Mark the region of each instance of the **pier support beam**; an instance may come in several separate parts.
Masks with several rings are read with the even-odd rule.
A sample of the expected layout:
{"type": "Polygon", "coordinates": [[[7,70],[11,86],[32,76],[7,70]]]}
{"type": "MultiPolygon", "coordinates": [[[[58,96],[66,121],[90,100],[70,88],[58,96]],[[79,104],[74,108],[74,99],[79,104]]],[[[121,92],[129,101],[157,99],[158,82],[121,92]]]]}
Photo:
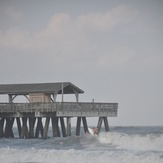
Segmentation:
{"type": "Polygon", "coordinates": [[[14,137],[13,130],[12,129],[15,118],[6,118],[6,122],[5,131],[5,138],[13,138],[14,137]]]}
{"type": "Polygon", "coordinates": [[[97,126],[99,132],[100,132],[103,120],[103,117],[99,117],[98,123],[97,126]]]}
{"type": "Polygon", "coordinates": [[[3,138],[4,136],[4,130],[3,132],[4,124],[4,118],[0,118],[0,138],[3,138]]]}
{"type": "Polygon", "coordinates": [[[109,125],[107,117],[104,117],[104,123],[106,132],[110,131],[109,130],[109,125]]]}
{"type": "Polygon", "coordinates": [[[37,123],[36,131],[35,136],[35,138],[38,138],[39,136],[39,130],[41,134],[42,139],[43,137],[43,128],[42,119],[43,118],[39,117],[37,123]]]}
{"type": "Polygon", "coordinates": [[[21,134],[21,138],[28,138],[29,137],[27,123],[27,117],[22,117],[22,123],[21,134]]]}
{"type": "Polygon", "coordinates": [[[67,136],[71,136],[71,117],[67,117],[67,136]]]}
{"type": "Polygon", "coordinates": [[[60,117],[60,120],[62,132],[63,137],[66,137],[67,136],[66,133],[65,125],[63,117],[60,117]]]}
{"type": "Polygon", "coordinates": [[[21,125],[20,118],[18,116],[16,119],[18,132],[19,138],[21,137],[21,125]]]}
{"type": "Polygon", "coordinates": [[[76,131],[76,135],[79,136],[80,136],[80,131],[81,121],[81,117],[77,117],[77,122],[76,131]]]}
{"type": "Polygon", "coordinates": [[[53,137],[60,137],[60,132],[58,124],[58,117],[54,117],[53,119],[52,117],[52,127],[53,133],[53,137]]]}
{"type": "Polygon", "coordinates": [[[47,137],[47,135],[49,127],[50,117],[47,117],[46,120],[43,134],[43,139],[46,139],[47,137]]]}
{"type": "Polygon", "coordinates": [[[86,117],[77,117],[77,122],[76,131],[76,135],[79,136],[80,136],[80,132],[81,122],[81,118],[83,122],[83,125],[85,133],[88,132],[88,128],[87,124],[86,117]]]}
{"type": "Polygon", "coordinates": [[[87,124],[86,117],[82,117],[83,125],[85,133],[89,132],[88,131],[88,127],[87,124]]]}
{"type": "Polygon", "coordinates": [[[34,127],[36,119],[37,118],[31,117],[29,117],[29,138],[34,138],[34,127]]]}
{"type": "Polygon", "coordinates": [[[102,124],[103,120],[104,122],[105,129],[108,133],[109,129],[109,124],[107,118],[108,117],[99,117],[98,123],[97,126],[99,132],[100,132],[102,124]]]}

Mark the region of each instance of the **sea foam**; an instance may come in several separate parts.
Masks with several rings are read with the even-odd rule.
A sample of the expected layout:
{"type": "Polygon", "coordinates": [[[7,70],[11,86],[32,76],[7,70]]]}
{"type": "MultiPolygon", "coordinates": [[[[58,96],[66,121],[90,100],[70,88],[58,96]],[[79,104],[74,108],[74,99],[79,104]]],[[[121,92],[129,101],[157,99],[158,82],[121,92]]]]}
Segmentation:
{"type": "Polygon", "coordinates": [[[158,127],[145,127],[141,128],[133,127],[122,127],[118,128],[111,128],[111,131],[106,133],[104,130],[97,136],[94,137],[88,134],[80,136],[79,137],[74,135],[70,137],[62,138],[49,138],[45,140],[39,139],[6,139],[4,138],[0,139],[0,163],[63,163],[70,163],[74,162],[81,163],[91,163],[89,162],[97,163],[109,163],[107,162],[116,163],[152,163],[156,162],[161,163],[163,162],[163,133],[162,128],[158,127]]]}
{"type": "Polygon", "coordinates": [[[147,151],[145,150],[161,151],[159,150],[163,151],[163,134],[157,134],[159,135],[153,134],[148,134],[144,135],[138,134],[128,134],[113,132],[109,132],[107,133],[101,133],[101,134],[98,138],[98,139],[100,143],[109,144],[117,147],[116,148],[116,149],[120,149],[137,150],[142,150],[147,151]]]}

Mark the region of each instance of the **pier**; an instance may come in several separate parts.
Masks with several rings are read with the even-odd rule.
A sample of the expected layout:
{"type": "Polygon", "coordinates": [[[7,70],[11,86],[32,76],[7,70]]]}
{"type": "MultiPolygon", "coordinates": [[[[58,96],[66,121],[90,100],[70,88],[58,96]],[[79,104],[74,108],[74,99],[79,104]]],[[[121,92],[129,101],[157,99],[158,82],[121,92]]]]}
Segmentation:
{"type": "Polygon", "coordinates": [[[105,130],[109,131],[108,117],[116,117],[118,110],[118,103],[108,103],[86,102],[79,102],[79,94],[85,92],[69,82],[60,83],[45,83],[23,84],[14,84],[0,85],[0,95],[8,95],[8,103],[0,103],[0,137],[10,138],[14,138],[13,128],[13,124],[16,123],[19,138],[40,138],[46,139],[48,135],[48,131],[51,122],[53,137],[62,137],[71,136],[71,119],[76,117],[76,135],[79,136],[81,128],[81,122],[82,122],[85,134],[88,130],[87,118],[92,117],[98,117],[97,127],[100,132],[102,124],[104,124],[105,130]],[[74,94],[77,102],[64,102],[64,94],[74,94]],[[17,96],[24,96],[28,102],[24,103],[14,103],[14,101],[17,96]],[[62,98],[62,102],[56,102],[57,96],[59,93],[62,98]]]}

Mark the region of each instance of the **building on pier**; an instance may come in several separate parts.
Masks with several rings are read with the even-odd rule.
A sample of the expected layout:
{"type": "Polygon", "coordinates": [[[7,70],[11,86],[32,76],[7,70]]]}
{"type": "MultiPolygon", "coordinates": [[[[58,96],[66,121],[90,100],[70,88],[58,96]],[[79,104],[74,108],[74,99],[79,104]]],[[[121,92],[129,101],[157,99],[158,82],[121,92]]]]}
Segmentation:
{"type": "Polygon", "coordinates": [[[102,122],[104,122],[105,130],[109,132],[109,126],[108,122],[107,117],[117,117],[118,103],[111,103],[79,102],[79,94],[83,93],[85,92],[73,84],[69,82],[61,82],[59,83],[44,83],[22,84],[4,84],[0,85],[0,95],[8,95],[8,103],[0,103],[0,137],[7,137],[5,138],[15,137],[12,130],[14,121],[16,121],[17,125],[18,133],[20,138],[38,138],[40,134],[43,139],[47,138],[50,120],[52,125],[53,137],[60,137],[61,135],[64,137],[71,135],[71,118],[77,117],[76,128],[76,135],[80,136],[81,120],[83,123],[84,131],[88,132],[87,117],[99,117],[98,121],[97,126],[100,132],[102,122]],[[64,94],[74,94],[77,102],[64,102],[64,94]],[[18,96],[25,96],[28,102],[26,103],[14,103],[14,99],[18,96]],[[56,102],[56,98],[59,93],[62,97],[61,102],[56,102]],[[42,118],[45,118],[45,124],[43,125],[42,118]],[[58,125],[60,120],[60,126],[58,125]],[[65,124],[66,121],[67,127],[65,124]]]}

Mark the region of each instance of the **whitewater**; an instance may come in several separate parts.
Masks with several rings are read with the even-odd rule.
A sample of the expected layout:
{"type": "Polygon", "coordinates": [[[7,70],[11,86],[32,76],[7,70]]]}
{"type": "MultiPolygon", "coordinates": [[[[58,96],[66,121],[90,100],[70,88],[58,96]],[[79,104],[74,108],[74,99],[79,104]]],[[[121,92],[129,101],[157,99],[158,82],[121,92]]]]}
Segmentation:
{"type": "MultiPolygon", "coordinates": [[[[81,136],[75,136],[75,128],[73,129],[71,137],[61,138],[49,138],[45,140],[39,139],[22,139],[16,138],[10,139],[0,138],[0,163],[74,163],[91,163],[89,162],[98,163],[136,163],[163,163],[163,127],[111,127],[110,132],[106,132],[102,130],[99,135],[94,137],[88,134],[81,133],[81,136]]],[[[16,133],[16,129],[14,129],[15,134],[16,133]]]]}

